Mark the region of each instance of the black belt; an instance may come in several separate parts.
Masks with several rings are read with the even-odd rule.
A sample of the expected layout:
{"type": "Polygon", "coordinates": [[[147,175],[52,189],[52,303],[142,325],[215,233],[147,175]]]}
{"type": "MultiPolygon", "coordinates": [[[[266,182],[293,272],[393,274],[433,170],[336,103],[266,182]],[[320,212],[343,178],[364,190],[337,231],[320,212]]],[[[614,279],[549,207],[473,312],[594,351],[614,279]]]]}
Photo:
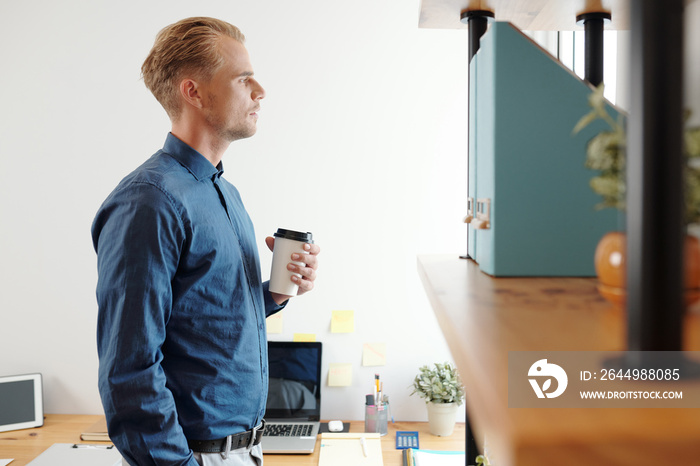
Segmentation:
{"type": "Polygon", "coordinates": [[[205,453],[213,453],[226,452],[229,437],[231,438],[230,447],[230,451],[242,448],[260,444],[262,440],[265,422],[263,421],[260,426],[250,430],[229,436],[221,439],[209,440],[188,440],[188,445],[194,452],[205,453]]]}

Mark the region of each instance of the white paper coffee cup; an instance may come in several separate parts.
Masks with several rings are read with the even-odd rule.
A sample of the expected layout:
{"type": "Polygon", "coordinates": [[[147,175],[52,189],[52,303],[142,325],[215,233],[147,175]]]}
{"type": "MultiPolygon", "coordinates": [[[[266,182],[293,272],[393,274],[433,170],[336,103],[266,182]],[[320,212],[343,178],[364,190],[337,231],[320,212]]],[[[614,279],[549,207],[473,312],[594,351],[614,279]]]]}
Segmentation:
{"type": "Polygon", "coordinates": [[[295,296],[298,291],[298,285],[291,281],[291,277],[295,275],[300,277],[300,274],[289,271],[286,267],[290,262],[303,267],[306,263],[299,261],[293,261],[291,257],[293,253],[308,254],[303,248],[305,243],[313,243],[313,235],[309,232],[301,232],[279,228],[273,236],[275,237],[269,287],[269,291],[289,296],[295,296]]]}

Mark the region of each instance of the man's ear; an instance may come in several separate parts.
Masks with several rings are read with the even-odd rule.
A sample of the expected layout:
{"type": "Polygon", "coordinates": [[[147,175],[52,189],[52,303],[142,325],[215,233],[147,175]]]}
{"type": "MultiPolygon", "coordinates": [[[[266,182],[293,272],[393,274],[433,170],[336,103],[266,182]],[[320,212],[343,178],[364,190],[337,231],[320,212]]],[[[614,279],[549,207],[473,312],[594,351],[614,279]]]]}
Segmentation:
{"type": "Polygon", "coordinates": [[[186,78],[188,79],[183,79],[180,83],[179,90],[184,102],[196,108],[202,108],[203,104],[198,82],[190,78],[186,78]]]}

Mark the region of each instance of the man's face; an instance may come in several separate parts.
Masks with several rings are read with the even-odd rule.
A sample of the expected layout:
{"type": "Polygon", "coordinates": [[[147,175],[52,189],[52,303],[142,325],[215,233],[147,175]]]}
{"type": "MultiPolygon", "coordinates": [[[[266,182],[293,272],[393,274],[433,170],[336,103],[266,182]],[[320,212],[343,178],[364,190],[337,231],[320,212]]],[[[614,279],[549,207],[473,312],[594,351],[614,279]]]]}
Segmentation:
{"type": "Polygon", "coordinates": [[[206,121],[224,141],[230,142],[240,139],[249,137],[255,134],[258,115],[257,112],[260,108],[260,101],[264,96],[264,90],[253,77],[253,70],[248,52],[242,44],[236,40],[228,37],[223,37],[219,45],[221,54],[223,58],[223,64],[213,76],[210,82],[202,84],[201,88],[204,107],[204,114],[206,121]]]}

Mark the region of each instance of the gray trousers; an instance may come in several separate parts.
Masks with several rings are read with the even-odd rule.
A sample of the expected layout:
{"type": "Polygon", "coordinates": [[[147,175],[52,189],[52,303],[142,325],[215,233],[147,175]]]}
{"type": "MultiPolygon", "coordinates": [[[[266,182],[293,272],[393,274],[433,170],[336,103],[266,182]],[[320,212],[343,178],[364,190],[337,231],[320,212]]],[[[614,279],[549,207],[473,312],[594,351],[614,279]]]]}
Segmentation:
{"type": "Polygon", "coordinates": [[[195,458],[201,466],[263,466],[263,460],[262,446],[258,444],[250,448],[242,448],[228,452],[228,457],[223,453],[194,453],[195,458]]]}
{"type": "MultiPolygon", "coordinates": [[[[251,448],[242,448],[230,451],[227,456],[223,453],[204,453],[194,452],[194,459],[202,466],[263,466],[263,458],[262,447],[259,443],[251,448]]],[[[122,466],[128,466],[127,460],[122,460],[122,466]]]]}

